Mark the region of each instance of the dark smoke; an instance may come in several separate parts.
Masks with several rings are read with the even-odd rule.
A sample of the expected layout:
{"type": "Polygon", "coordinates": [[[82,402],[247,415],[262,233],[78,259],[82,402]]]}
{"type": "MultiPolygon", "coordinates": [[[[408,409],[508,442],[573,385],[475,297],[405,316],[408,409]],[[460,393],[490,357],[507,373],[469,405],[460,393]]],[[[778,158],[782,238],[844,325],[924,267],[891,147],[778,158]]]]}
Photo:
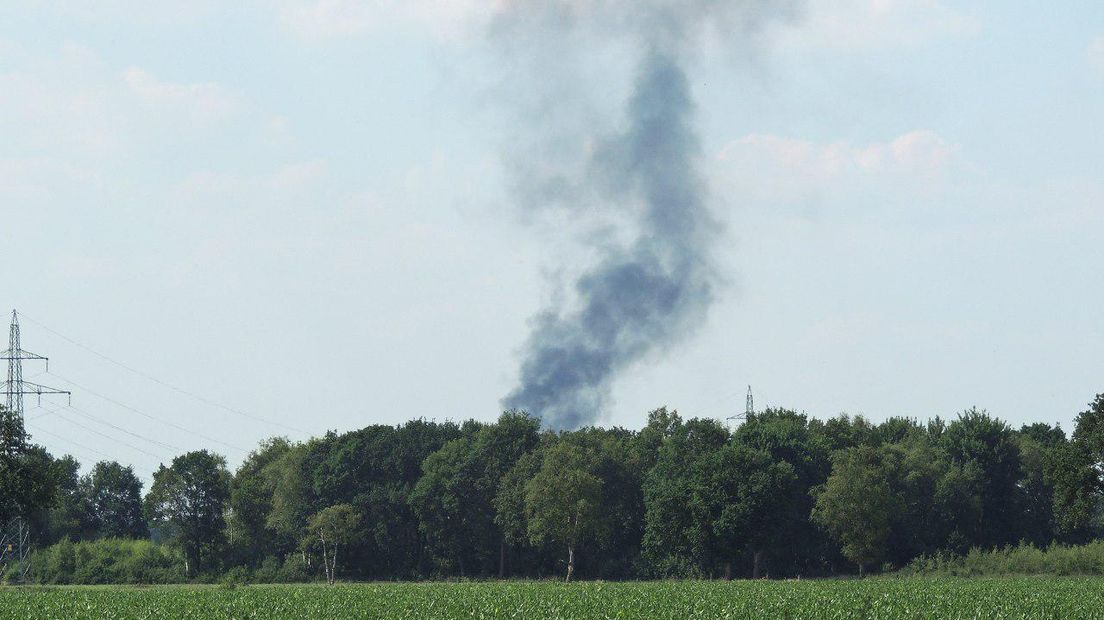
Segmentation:
{"type": "Polygon", "coordinates": [[[605,247],[603,257],[573,283],[580,303],[571,313],[548,308],[537,316],[524,352],[519,385],[502,401],[505,407],[524,409],[541,416],[547,426],[556,429],[574,428],[597,421],[609,399],[613,380],[630,364],[683,338],[703,322],[719,281],[710,259],[716,227],[707,207],[707,190],[698,172],[699,144],[693,121],[694,105],[684,67],[687,43],[710,19],[720,30],[738,19],[746,33],[759,16],[755,3],[741,2],[639,0],[635,2],[594,2],[596,9],[580,14],[582,3],[519,3],[512,12],[553,10],[556,27],[570,28],[573,21],[587,18],[626,29],[641,48],[640,71],[627,106],[627,126],[621,135],[608,142],[588,164],[584,182],[614,195],[618,203],[637,206],[632,225],[638,236],[626,247],[605,247]]]}

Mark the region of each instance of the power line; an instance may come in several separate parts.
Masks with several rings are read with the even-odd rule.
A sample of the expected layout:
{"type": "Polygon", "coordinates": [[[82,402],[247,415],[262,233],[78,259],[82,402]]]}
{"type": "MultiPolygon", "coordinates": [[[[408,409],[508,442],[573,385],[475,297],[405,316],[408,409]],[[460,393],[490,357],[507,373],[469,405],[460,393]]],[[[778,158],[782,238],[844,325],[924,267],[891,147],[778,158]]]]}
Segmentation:
{"type": "MultiPolygon", "coordinates": [[[[129,435],[136,438],[167,449],[183,453],[185,449],[154,439],[147,437],[111,423],[72,405],[69,405],[64,408],[93,421],[129,435]]],[[[51,410],[47,409],[48,413],[51,410]]]]}
{"type": "Polygon", "coordinates": [[[190,397],[198,401],[253,420],[307,435],[311,432],[302,429],[241,411],[179,387],[171,383],[164,381],[116,360],[46,326],[40,322],[20,312],[22,317],[42,329],[108,362],[136,375],[179,393],[190,397]]]}
{"type": "Polygon", "coordinates": [[[84,450],[86,450],[101,457],[110,459],[112,456],[95,449],[66,438],[36,425],[36,432],[44,433],[62,441],[73,445],[84,450]]]}
{"type": "MultiPolygon", "coordinates": [[[[121,445],[159,460],[165,460],[164,455],[158,455],[101,432],[66,417],[62,415],[59,411],[52,410],[56,417],[68,423],[117,443],[121,445]]],[[[47,408],[48,412],[51,409],[47,408]]]]}
{"type": "Polygon", "coordinates": [[[170,426],[176,429],[206,440],[248,454],[248,450],[207,435],[194,431],[175,423],[152,415],[133,407],[120,402],[90,389],[67,378],[50,372],[51,375],[76,387],[92,395],[102,399],[124,409],[140,415],[156,422],[170,426]]]}

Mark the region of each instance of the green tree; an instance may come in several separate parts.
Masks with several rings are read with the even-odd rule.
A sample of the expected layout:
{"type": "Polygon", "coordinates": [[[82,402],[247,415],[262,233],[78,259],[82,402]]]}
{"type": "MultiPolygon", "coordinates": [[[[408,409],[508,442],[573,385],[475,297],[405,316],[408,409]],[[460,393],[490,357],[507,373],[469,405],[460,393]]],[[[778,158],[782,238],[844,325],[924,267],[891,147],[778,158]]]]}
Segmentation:
{"type": "Polygon", "coordinates": [[[410,504],[419,520],[421,530],[436,553],[445,557],[441,562],[454,561],[461,576],[465,576],[465,560],[470,557],[491,528],[493,516],[489,505],[479,494],[479,478],[481,473],[475,460],[474,440],[470,437],[463,437],[451,441],[427,457],[423,465],[423,474],[411,492],[410,504]]]}
{"type": "Polygon", "coordinates": [[[362,517],[362,531],[357,543],[347,548],[348,566],[356,566],[361,577],[393,578],[410,578],[429,572],[430,554],[409,500],[412,489],[422,474],[422,465],[426,458],[449,441],[462,435],[458,426],[451,423],[439,424],[421,420],[415,420],[397,427],[376,425],[341,435],[331,434],[309,444],[302,465],[308,483],[309,497],[313,509],[343,503],[351,504],[362,517]]]}
{"type": "Polygon", "coordinates": [[[94,526],[100,537],[141,538],[148,536],[147,525],[143,515],[142,496],[142,483],[137,477],[131,467],[112,462],[103,461],[96,464],[89,476],[86,484],[89,508],[94,526]]]}
{"type": "Polygon", "coordinates": [[[436,555],[445,555],[444,568],[454,561],[462,577],[470,567],[482,573],[488,573],[497,559],[499,577],[504,576],[506,539],[495,520],[496,512],[494,502],[502,479],[519,458],[534,447],[538,441],[539,420],[521,412],[507,411],[493,424],[480,427],[471,434],[448,442],[440,449],[427,457],[422,466],[423,474],[411,492],[410,503],[419,519],[421,529],[436,555]]]}
{"type": "Polygon", "coordinates": [[[684,423],[676,420],[670,425],[662,418],[652,418],[663,428],[654,465],[644,478],[644,522],[643,555],[650,568],[651,576],[660,577],[694,575],[709,571],[715,549],[711,541],[711,508],[694,502],[696,490],[704,484],[702,478],[709,469],[708,459],[729,441],[729,433],[718,421],[709,419],[692,419],[684,423]]]}
{"type": "Polygon", "coordinates": [[[83,480],[79,473],[80,464],[73,456],[67,455],[53,462],[53,477],[57,482],[56,497],[48,513],[45,528],[45,542],[52,543],[64,540],[75,541],[93,537],[96,529],[89,503],[89,495],[87,485],[87,478],[83,480]]]}
{"type": "Polygon", "coordinates": [[[796,476],[793,466],[785,461],[776,461],[765,451],[730,442],[706,458],[692,505],[704,508],[710,520],[711,537],[717,550],[724,559],[725,577],[730,579],[732,559],[749,549],[752,554],[752,578],[759,578],[762,553],[765,549],[776,546],[784,532],[779,526],[777,516],[786,505],[796,476]]]}
{"type": "Polygon", "coordinates": [[[1015,435],[1006,423],[990,416],[987,412],[973,408],[964,412],[946,428],[940,439],[940,443],[951,462],[964,468],[965,474],[976,474],[975,479],[980,483],[979,494],[981,509],[980,519],[971,523],[959,520],[960,531],[970,546],[993,547],[1017,542],[1025,535],[1024,527],[1020,519],[1024,503],[1023,490],[1019,484],[1022,472],[1022,463],[1015,435]]]}
{"type": "Polygon", "coordinates": [[[29,453],[28,437],[21,418],[17,413],[0,406],[0,524],[5,524],[15,517],[26,517],[34,508],[30,489],[27,483],[27,457],[29,453]]]}
{"type": "Polygon", "coordinates": [[[224,512],[229,493],[229,475],[224,458],[201,449],[174,458],[170,467],[160,466],[153,476],[153,483],[146,499],[146,512],[153,525],[161,530],[163,536],[182,550],[185,558],[185,573],[194,574],[206,569],[224,540],[225,524],[224,512]]]}
{"type": "Polygon", "coordinates": [[[312,440],[305,444],[290,446],[261,468],[260,494],[271,488],[271,505],[266,507],[265,527],[274,537],[277,549],[286,552],[300,548],[304,565],[309,563],[305,549],[301,549],[302,530],[313,507],[312,493],[307,468],[306,459],[319,440],[312,440]]]}
{"type": "Polygon", "coordinates": [[[353,542],[359,534],[359,526],[361,517],[350,504],[340,504],[326,508],[310,517],[307,527],[310,537],[320,545],[324,570],[328,584],[333,585],[336,579],[338,557],[341,547],[346,546],[353,542]]]}
{"type": "Polygon", "coordinates": [[[1067,542],[1086,542],[1098,534],[1097,513],[1102,490],[1100,477],[1095,458],[1088,447],[1083,442],[1075,440],[1069,443],[1055,448],[1047,455],[1045,481],[1053,487],[1053,497],[1052,504],[1057,535],[1067,542]]]}
{"type": "Polygon", "coordinates": [[[575,571],[576,552],[581,545],[597,536],[603,527],[600,511],[602,500],[602,481],[592,474],[584,451],[562,441],[545,451],[541,467],[526,486],[526,511],[529,537],[533,543],[551,542],[566,547],[568,553],[566,581],[570,581],[575,571]]]}
{"type": "Polygon", "coordinates": [[[773,561],[777,569],[776,574],[808,574],[820,570],[825,555],[830,552],[830,547],[823,534],[809,519],[814,501],[811,490],[825,481],[831,469],[830,450],[828,439],[819,424],[811,423],[807,415],[780,408],[770,408],[752,415],[734,432],[734,441],[769,454],[772,461],[788,463],[793,468],[794,478],[785,500],[779,507],[774,520],[779,532],[772,547],[762,549],[762,561],[768,565],[773,561]]]}
{"type": "Polygon", "coordinates": [[[543,461],[543,451],[539,446],[532,451],[521,456],[502,478],[493,502],[495,511],[494,522],[501,532],[504,540],[515,549],[529,544],[528,521],[526,515],[526,492],[528,483],[539,470],[543,461]]]}
{"type": "Polygon", "coordinates": [[[812,514],[812,520],[822,527],[841,545],[844,556],[858,565],[861,575],[867,566],[880,561],[885,555],[892,524],[902,509],[902,502],[894,489],[884,461],[884,451],[870,446],[861,446],[838,452],[833,458],[832,472],[825,484],[814,491],[816,502],[812,514]]]}
{"type": "Polygon", "coordinates": [[[304,487],[300,475],[295,479],[288,479],[292,472],[286,470],[283,460],[295,447],[285,438],[272,438],[261,443],[258,448],[250,453],[239,467],[230,483],[228,530],[229,542],[236,556],[236,562],[257,564],[269,555],[277,555],[280,550],[287,552],[287,545],[281,550],[279,538],[269,522],[276,500],[287,502],[297,487],[301,491],[304,487]]]}

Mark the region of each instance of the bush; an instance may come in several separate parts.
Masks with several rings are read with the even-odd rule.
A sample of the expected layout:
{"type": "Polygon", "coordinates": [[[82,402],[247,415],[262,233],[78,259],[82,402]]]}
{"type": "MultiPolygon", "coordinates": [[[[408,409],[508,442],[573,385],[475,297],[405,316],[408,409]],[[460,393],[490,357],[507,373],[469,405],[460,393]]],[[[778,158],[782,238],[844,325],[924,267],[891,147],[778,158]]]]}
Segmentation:
{"type": "Polygon", "coordinates": [[[299,582],[305,582],[311,579],[309,570],[301,555],[297,554],[290,554],[286,559],[278,574],[277,581],[286,583],[299,582]]]}
{"type": "Polygon", "coordinates": [[[256,583],[276,583],[280,581],[281,564],[279,559],[274,556],[267,556],[262,562],[259,568],[255,569],[253,578],[256,583]]]}
{"type": "Polygon", "coordinates": [[[1095,541],[1084,545],[1075,546],[1055,545],[1042,549],[1025,543],[987,551],[972,548],[966,555],[938,554],[918,557],[912,561],[904,572],[910,574],[966,576],[1021,575],[1104,575],[1104,541],[1095,541]]]}
{"type": "Polygon", "coordinates": [[[242,566],[236,566],[224,572],[219,580],[219,584],[226,588],[233,588],[239,585],[248,585],[253,579],[253,573],[249,568],[242,566]]]}
{"type": "Polygon", "coordinates": [[[134,540],[111,538],[74,543],[63,541],[34,553],[32,563],[36,569],[31,577],[33,581],[43,584],[140,584],[185,582],[182,559],[165,547],[146,540],[134,540]]]}

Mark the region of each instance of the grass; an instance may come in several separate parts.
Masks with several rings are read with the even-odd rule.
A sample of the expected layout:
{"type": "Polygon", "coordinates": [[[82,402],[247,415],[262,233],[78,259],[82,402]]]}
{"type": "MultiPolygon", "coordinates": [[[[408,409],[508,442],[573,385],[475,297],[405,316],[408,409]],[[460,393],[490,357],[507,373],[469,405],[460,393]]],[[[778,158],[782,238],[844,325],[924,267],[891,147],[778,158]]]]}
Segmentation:
{"type": "Polygon", "coordinates": [[[556,619],[625,618],[669,619],[768,618],[835,619],[852,618],[1099,618],[1104,611],[1104,577],[1006,577],[998,578],[928,578],[792,581],[574,583],[524,582],[309,585],[259,585],[230,588],[215,586],[164,586],[142,587],[108,586],[0,587],[0,618],[101,618],[122,619],[155,618],[249,618],[340,619],[389,618],[412,620],[435,618],[552,618],[556,619]]]}

